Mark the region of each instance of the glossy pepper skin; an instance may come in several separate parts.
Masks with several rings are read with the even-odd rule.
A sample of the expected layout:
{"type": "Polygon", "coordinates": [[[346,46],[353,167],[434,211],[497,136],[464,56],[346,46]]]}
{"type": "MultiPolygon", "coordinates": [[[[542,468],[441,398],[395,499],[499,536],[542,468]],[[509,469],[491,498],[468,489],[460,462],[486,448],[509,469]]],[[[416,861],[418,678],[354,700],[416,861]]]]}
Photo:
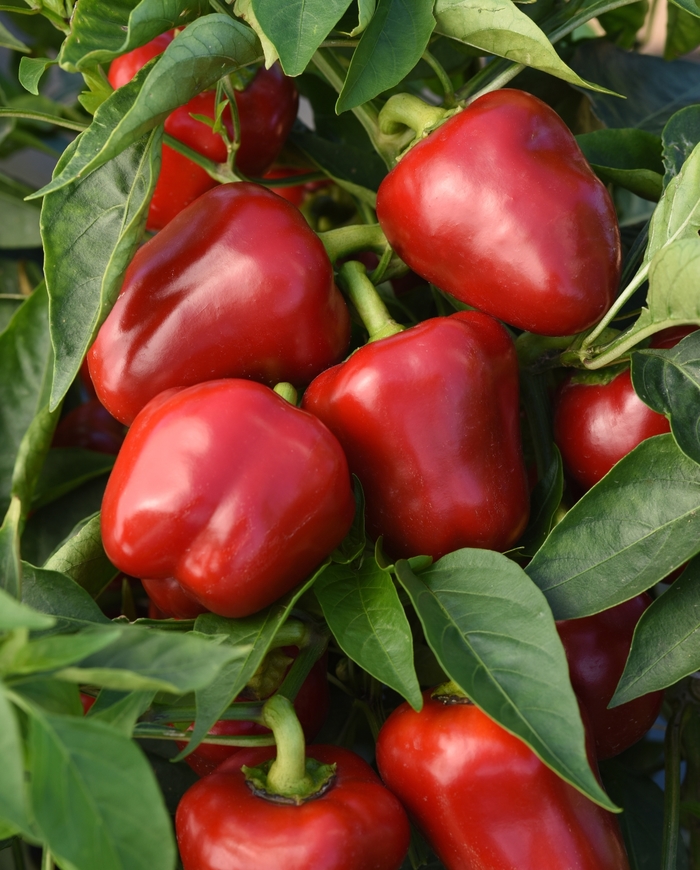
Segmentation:
{"type": "Polygon", "coordinates": [[[161,616],[154,618],[195,619],[198,615],[208,612],[207,608],[202,605],[186,591],[180,583],[172,577],[161,579],[142,579],[141,583],[152,605],[156,607],[161,616]]]}
{"type": "MultiPolygon", "coordinates": [[[[280,152],[295,120],[298,108],[298,94],[292,78],[285,77],[278,64],[268,70],[261,68],[246,88],[235,93],[241,131],[241,141],[236,157],[236,165],[245,175],[260,176],[270,167],[280,152]]],[[[160,174],[149,209],[147,230],[160,230],[195,199],[218,184],[202,167],[164,144],[160,174]]],[[[215,119],[216,103],[214,90],[196,96],[185,105],[173,111],[165,121],[165,132],[209,159],[222,164],[228,158],[224,140],[207,125],[191,116],[200,115],[215,119]]],[[[124,85],[150,60],[163,52],[175,36],[171,31],[157,37],[149,43],[114,60],[110,67],[108,78],[114,89],[124,85]]],[[[224,111],[223,118],[229,137],[233,137],[233,124],[229,108],[224,111]]]]}
{"type": "Polygon", "coordinates": [[[423,709],[417,714],[407,703],[396,709],[382,727],[377,744],[377,762],[381,777],[389,789],[396,794],[448,870],[605,870],[630,870],[615,816],[597,806],[547,768],[522,741],[505,731],[470,702],[443,703],[425,692],[423,709]]]}
{"type": "Polygon", "coordinates": [[[176,816],[176,833],[184,870],[343,870],[399,870],[409,846],[409,824],[401,804],[382,784],[370,766],[354,753],[336,746],[308,746],[308,756],[326,764],[337,764],[335,783],[326,793],[299,806],[277,804],[255,795],[246,784],[241,766],[253,766],[275,756],[275,747],[241,750],[210,775],[202,779],[187,791],[179,804],[176,816]]]}
{"type": "MultiPolygon", "coordinates": [[[[323,655],[313,666],[294,699],[294,709],[303,730],[306,741],[311,742],[316,736],[327,718],[330,702],[330,695],[327,674],[327,656],[323,655]]],[[[203,743],[183,760],[201,777],[208,775],[227,759],[240,751],[240,747],[203,743]]],[[[211,729],[209,733],[215,735],[256,735],[269,734],[270,730],[264,726],[254,722],[242,720],[219,720],[211,729]]],[[[284,648],[293,659],[298,653],[298,648],[284,648]]],[[[245,692],[235,700],[242,701],[247,700],[245,692]]],[[[178,748],[183,749],[186,744],[176,740],[178,748]]]]}
{"type": "Polygon", "coordinates": [[[88,355],[89,370],[97,395],[113,416],[128,425],[151,398],[166,389],[224,377],[248,378],[272,385],[284,380],[300,386],[343,357],[349,344],[350,322],[347,307],[334,283],[332,267],[321,242],[295,206],[262,187],[247,183],[224,184],[206,193],[138,250],[127,271],[118,300],[103,324],[88,355]]]}
{"type": "Polygon", "coordinates": [[[387,552],[396,558],[424,554],[436,558],[465,546],[503,550],[514,544],[526,526],[529,510],[529,496],[521,448],[518,393],[518,368],[513,343],[502,326],[491,317],[477,312],[461,312],[450,316],[431,319],[407,330],[364,346],[345,362],[319,375],[305,392],[302,407],[317,415],[337,436],[346,453],[351,471],[358,475],[366,495],[368,533],[383,536],[387,552]]]}
{"type": "Polygon", "coordinates": [[[629,368],[606,384],[577,383],[574,376],[569,377],[559,390],[555,403],[554,420],[554,439],[561,452],[565,471],[585,492],[605,476],[616,463],[647,438],[671,431],[667,419],[644,404],[633,390],[629,368]]]}
{"type": "Polygon", "coordinates": [[[557,628],[567,656],[572,686],[580,702],[586,710],[598,760],[602,760],[619,754],[642,738],[651,728],[660,712],[664,691],[653,692],[616,707],[607,709],[622,674],[631,646],[634,630],[642,614],[652,602],[651,596],[644,593],[614,607],[588,617],[557,622],[557,628]]]}
{"type": "Polygon", "coordinates": [[[317,419],[293,406],[265,386],[245,380],[219,380],[162,393],[140,414],[129,431],[106,487],[101,516],[102,540],[111,562],[130,575],[157,579],[175,577],[190,595],[212,612],[228,617],[245,617],[267,606],[305,579],[347,534],[354,514],[354,502],[346,460],[336,439],[317,419]]]}
{"type": "MultiPolygon", "coordinates": [[[[554,438],[561,453],[565,471],[585,491],[592,487],[610,471],[615,464],[647,438],[670,432],[670,426],[666,417],[652,410],[636,394],[632,384],[630,372],[627,368],[607,383],[597,384],[577,382],[576,375],[569,376],[557,393],[554,406],[554,438]]],[[[664,349],[672,348],[688,335],[696,330],[696,326],[679,326],[660,331],[652,339],[649,347],[664,349]]]]}
{"type": "Polygon", "coordinates": [[[378,192],[377,217],[393,249],[418,274],[459,299],[516,327],[543,335],[566,335],[580,332],[598,321],[610,306],[616,293],[620,271],[620,238],[614,207],[604,185],[595,176],[569,130],[552,109],[528,93],[504,88],[482,96],[411,149],[383,181],[378,192]]]}

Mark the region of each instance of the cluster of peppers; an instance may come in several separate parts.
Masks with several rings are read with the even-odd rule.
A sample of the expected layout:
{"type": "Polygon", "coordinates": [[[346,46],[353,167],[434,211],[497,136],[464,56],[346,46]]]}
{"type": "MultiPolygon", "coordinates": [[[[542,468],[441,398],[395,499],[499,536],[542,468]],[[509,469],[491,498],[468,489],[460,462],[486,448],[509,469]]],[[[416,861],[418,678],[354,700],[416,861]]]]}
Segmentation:
{"type": "MultiPolygon", "coordinates": [[[[416,124],[417,140],[380,185],[376,226],[358,227],[341,266],[340,250],[322,242],[293,203],[251,181],[219,185],[201,168],[167,145],[147,223],[157,234],[140,248],[127,270],[121,293],[88,355],[89,380],[98,396],[77,423],[64,419],[55,436],[95,448],[92,429],[112,433],[99,448],[118,453],[101,508],[105,551],[120,570],[139,579],[161,615],[189,619],[205,611],[236,619],[261,611],[304,581],[346,537],[355,513],[351,472],[360,479],[366,498],[368,532],[392,558],[439,557],[467,546],[505,551],[516,545],[529,520],[529,484],[521,443],[517,355],[510,327],[547,336],[578,334],[598,321],[612,303],[620,276],[620,242],[614,207],[563,122],[546,104],[518,90],[490,92],[439,125],[416,124]],[[404,328],[391,319],[360,259],[367,248],[397,254],[413,271],[461,303],[461,310],[404,328]],[[350,355],[351,315],[345,296],[365,325],[370,341],[350,355]],[[106,409],[112,423],[94,426],[87,421],[106,409]]],[[[236,749],[205,744],[187,758],[202,778],[183,798],[177,814],[178,841],[185,870],[261,867],[397,870],[409,847],[408,813],[449,870],[504,870],[515,867],[627,870],[627,860],[616,819],[551,772],[528,747],[488,718],[452,683],[427,692],[420,713],[404,703],[383,724],[377,745],[377,765],[386,786],[360,757],[334,746],[304,746],[320,729],[329,704],[322,658],[292,704],[273,693],[258,723],[220,722],[214,734],[274,732],[277,748],[236,749]]],[[[639,618],[652,599],[642,595],[601,614],[557,624],[590,738],[590,762],[622,752],[649,730],[660,709],[661,692],[608,711],[639,618]]],[[[229,138],[212,131],[217,109],[214,92],[203,93],[167,118],[165,131],[203,155],[223,162],[234,141],[242,177],[269,172],[296,115],[298,98],[292,83],[275,67],[259,72],[235,94],[235,124],[228,107],[221,118],[229,138]]],[[[569,377],[556,395],[555,432],[568,475],[585,490],[643,438],[669,429],[665,420],[638,401],[624,370],[603,385],[569,377]],[[625,419],[620,438],[599,437],[611,419],[625,419]]],[[[114,62],[108,78],[117,88],[173,39],[166,34],[114,62]]],[[[296,651],[289,647],[281,657],[280,680],[296,651]]],[[[669,346],[683,335],[657,337],[669,346]]]]}

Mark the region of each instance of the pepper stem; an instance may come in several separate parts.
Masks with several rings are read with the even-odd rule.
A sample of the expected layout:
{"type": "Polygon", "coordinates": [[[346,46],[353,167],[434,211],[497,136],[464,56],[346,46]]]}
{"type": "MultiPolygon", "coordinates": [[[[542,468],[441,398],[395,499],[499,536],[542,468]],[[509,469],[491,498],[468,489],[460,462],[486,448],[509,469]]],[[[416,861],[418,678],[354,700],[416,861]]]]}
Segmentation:
{"type": "Polygon", "coordinates": [[[379,113],[379,129],[385,135],[392,136],[400,133],[407,127],[415,132],[417,140],[423,137],[433,128],[442,122],[447,114],[445,109],[429,105],[413,95],[403,93],[392,95],[379,113]]]}
{"type": "Polygon", "coordinates": [[[369,334],[369,342],[377,341],[395,334],[405,329],[392,319],[387,308],[366,273],[365,267],[357,261],[347,261],[341,268],[339,274],[340,282],[348,294],[369,334]]]}
{"type": "Polygon", "coordinates": [[[320,238],[332,263],[351,254],[370,250],[379,253],[383,253],[388,244],[385,236],[379,224],[355,224],[319,233],[320,238]]]}
{"type": "Polygon", "coordinates": [[[263,722],[272,730],[277,746],[277,758],[272,764],[267,775],[267,789],[284,796],[292,796],[312,790],[314,785],[311,777],[307,774],[305,762],[305,743],[303,731],[295,712],[292,702],[282,695],[275,695],[263,705],[263,722]]]}
{"type": "Polygon", "coordinates": [[[285,382],[279,382],[274,388],[274,392],[276,393],[292,405],[296,406],[298,397],[297,391],[292,384],[285,382]]]}

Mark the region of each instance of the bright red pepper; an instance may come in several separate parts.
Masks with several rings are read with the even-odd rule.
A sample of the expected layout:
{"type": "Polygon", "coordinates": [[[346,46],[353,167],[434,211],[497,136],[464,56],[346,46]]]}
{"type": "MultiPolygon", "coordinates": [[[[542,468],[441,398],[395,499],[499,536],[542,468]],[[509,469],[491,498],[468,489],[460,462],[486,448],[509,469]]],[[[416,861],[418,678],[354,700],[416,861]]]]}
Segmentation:
{"type": "Polygon", "coordinates": [[[615,816],[596,805],[546,767],[523,742],[506,731],[465,698],[442,701],[425,692],[423,709],[417,713],[406,703],[397,708],[382,727],[377,744],[377,763],[384,783],[397,795],[448,870],[614,870],[629,870],[624,848],[615,816]]]}
{"type": "Polygon", "coordinates": [[[491,317],[477,312],[461,312],[451,316],[431,319],[398,334],[367,344],[343,363],[317,376],[305,393],[302,406],[316,415],[336,434],[346,452],[351,470],[359,477],[366,494],[368,531],[375,537],[383,534],[388,553],[398,558],[422,554],[436,558],[465,546],[506,550],[519,538],[527,522],[529,510],[528,489],[521,447],[518,390],[518,368],[513,343],[503,327],[491,317]]]}
{"type": "MultiPolygon", "coordinates": [[[[236,155],[236,166],[246,175],[259,177],[270,167],[280,152],[295,120],[298,108],[298,94],[292,78],[285,77],[277,63],[268,70],[261,68],[247,87],[235,93],[240,125],[240,146],[236,155]]],[[[218,183],[201,167],[168,146],[164,146],[160,174],[149,209],[147,230],[160,230],[195,199],[218,183]]],[[[208,125],[191,117],[198,114],[215,120],[216,100],[213,90],[197,96],[169,115],[165,122],[165,132],[209,159],[221,163],[227,160],[227,148],[221,136],[212,132],[208,125]]],[[[174,33],[165,33],[144,46],[117,58],[111,65],[108,77],[114,89],[124,85],[150,60],[163,52],[174,37],[174,33]]],[[[233,122],[228,107],[222,117],[229,136],[233,137],[233,122]]]]}
{"type": "Polygon", "coordinates": [[[150,601],[161,615],[157,618],[193,619],[209,611],[189,594],[174,577],[160,579],[142,579],[141,583],[150,601]]]}
{"type": "Polygon", "coordinates": [[[102,505],[101,523],[104,547],[112,563],[131,576],[158,578],[175,577],[190,595],[212,612],[229,617],[243,617],[266,607],[306,578],[346,535],[354,514],[354,502],[346,460],[336,438],[315,418],[293,406],[263,385],[243,380],[219,380],[162,393],[138,416],[128,433],[109,480],[102,505]]]}
{"type": "Polygon", "coordinates": [[[567,657],[572,685],[580,702],[586,709],[598,759],[610,758],[620,753],[641,739],[651,728],[660,712],[664,691],[653,692],[608,710],[608,705],[620,680],[629,652],[635,627],[645,609],[652,603],[651,597],[644,593],[605,611],[583,618],[556,622],[567,657]]]}
{"type": "Polygon", "coordinates": [[[595,176],[567,127],[551,108],[531,95],[506,88],[483,95],[412,148],[382,182],[378,192],[377,217],[392,247],[415,272],[464,302],[520,328],[544,335],[566,335],[580,332],[599,320],[614,300],[620,273],[620,240],[614,206],[604,185],[595,176]]]}
{"type": "MultiPolygon", "coordinates": [[[[327,655],[323,655],[313,666],[298,692],[294,701],[294,709],[301,725],[307,742],[313,741],[327,718],[330,702],[330,695],[327,674],[327,655]]],[[[183,760],[201,777],[211,773],[230,756],[240,751],[239,747],[203,743],[183,760]]],[[[270,729],[258,723],[242,720],[219,720],[208,732],[213,735],[255,735],[270,734],[270,729]]],[[[293,659],[298,653],[298,648],[284,648],[293,659]]],[[[235,701],[245,701],[251,699],[245,691],[235,701]]],[[[183,742],[175,741],[181,750],[187,745],[183,742]]]]}
{"type": "Polygon", "coordinates": [[[119,298],[101,328],[88,356],[91,377],[100,400],[117,419],[129,424],[149,400],[165,389],[223,377],[248,377],[271,385],[286,380],[300,386],[343,357],[349,344],[350,322],[347,307],[333,280],[333,270],[323,245],[296,207],[262,187],[246,182],[218,186],[197,200],[138,251],[127,271],[119,298]]]}
{"type": "MultiPolygon", "coordinates": [[[[652,410],[637,396],[632,385],[630,372],[627,368],[607,383],[577,382],[577,375],[572,373],[559,390],[555,401],[554,418],[554,438],[561,452],[565,470],[569,476],[585,490],[589,489],[610,471],[614,465],[647,438],[670,432],[670,426],[666,417],[652,410]]],[[[696,326],[681,326],[663,330],[654,336],[649,345],[654,348],[671,348],[696,329],[696,326]]]]}
{"type": "Polygon", "coordinates": [[[398,870],[409,847],[409,826],[405,813],[399,802],[381,783],[369,765],[354,753],[336,746],[308,746],[308,755],[325,764],[337,764],[335,782],[327,792],[298,806],[275,803],[253,793],[246,783],[241,767],[257,765],[275,755],[275,747],[241,750],[210,775],[202,779],[187,791],[179,804],[176,817],[176,828],[179,850],[185,870],[314,870],[398,870]]]}
{"type": "Polygon", "coordinates": [[[94,398],[74,408],[63,417],[56,428],[52,443],[52,447],[79,447],[102,453],[117,455],[125,436],[125,426],[110,415],[98,399],[94,398]]]}

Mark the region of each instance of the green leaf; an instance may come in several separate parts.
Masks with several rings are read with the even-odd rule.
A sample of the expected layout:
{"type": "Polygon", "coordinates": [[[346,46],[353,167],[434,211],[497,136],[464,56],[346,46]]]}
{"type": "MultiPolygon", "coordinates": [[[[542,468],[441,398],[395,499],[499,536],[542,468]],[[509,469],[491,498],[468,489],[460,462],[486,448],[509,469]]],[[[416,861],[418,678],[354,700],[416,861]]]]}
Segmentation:
{"type": "Polygon", "coordinates": [[[271,646],[278,631],[287,619],[299,598],[308,590],[327,568],[327,561],[305,583],[276,603],[261,612],[243,619],[231,620],[211,614],[204,614],[198,617],[195,625],[197,632],[219,639],[223,648],[232,650],[231,661],[223,666],[218,676],[205,687],[196,691],[196,719],[190,740],[186,748],[176,758],[183,758],[195,749],[227,708],[240,693],[257,670],[271,646]]]}
{"type": "Polygon", "coordinates": [[[40,213],[38,208],[0,190],[0,209],[4,218],[0,224],[0,249],[13,249],[36,248],[41,247],[41,240],[39,222],[40,213]]]}
{"type": "Polygon", "coordinates": [[[400,83],[419,61],[427,46],[435,25],[435,19],[432,12],[433,0],[379,0],[376,11],[353,54],[343,88],[337,102],[337,112],[341,113],[357,107],[400,83]]]}
{"type": "Polygon", "coordinates": [[[11,34],[4,25],[0,24],[0,46],[14,50],[27,53],[31,51],[31,49],[11,34]]]}
{"type": "Polygon", "coordinates": [[[39,612],[55,617],[55,630],[61,631],[78,629],[96,624],[111,624],[110,620],[105,616],[87,592],[69,577],[54,570],[46,570],[32,566],[22,562],[23,572],[22,601],[39,612]]]}
{"type": "Polygon", "coordinates": [[[92,479],[109,473],[114,465],[115,456],[75,447],[57,448],[49,450],[33,492],[32,507],[36,509],[53,501],[92,479]]]}
{"type": "Polygon", "coordinates": [[[660,58],[623,50],[606,40],[582,40],[570,60],[571,67],[583,77],[597,82],[627,99],[621,99],[593,92],[587,94],[596,116],[609,128],[638,128],[660,135],[665,125],[674,113],[685,106],[700,102],[700,65],[685,61],[667,62],[660,58]]]}
{"type": "Polygon", "coordinates": [[[41,567],[75,532],[77,526],[96,514],[100,509],[108,477],[104,476],[85,483],[74,491],[39,509],[28,518],[22,537],[22,547],[23,559],[41,567]]]}
{"type": "Polygon", "coordinates": [[[62,162],[52,182],[36,193],[35,197],[60,189],[76,179],[87,175],[136,143],[149,131],[158,126],[176,108],[187,103],[192,97],[212,86],[222,77],[245,65],[256,62],[260,56],[259,42],[250,28],[226,15],[213,14],[199,18],[177,36],[162,55],[142,68],[131,81],[116,91],[96,110],[92,125],[78,138],[67,162],[62,162]]]}
{"type": "Polygon", "coordinates": [[[29,513],[34,491],[42,469],[60,413],[60,406],[50,412],[48,405],[44,405],[34,417],[20,443],[13,472],[12,487],[12,495],[18,497],[22,504],[23,517],[29,513]]]}
{"type": "Polygon", "coordinates": [[[17,653],[10,665],[12,673],[28,675],[37,672],[54,670],[65,667],[103,648],[116,639],[120,632],[118,626],[111,629],[102,627],[87,629],[75,634],[46,636],[29,641],[17,653]]]}
{"type": "Polygon", "coordinates": [[[413,642],[409,623],[390,575],[379,567],[375,559],[367,557],[357,571],[347,565],[331,565],[316,582],[314,590],[330,629],[343,652],[374,677],[400,694],[418,711],[422,706],[422,697],[414,665],[413,642]]]}
{"type": "Polygon", "coordinates": [[[32,806],[43,838],[58,863],[73,870],[175,870],[175,845],[170,821],[159,789],[149,765],[135,743],[104,724],[91,719],[44,714],[32,710],[29,738],[32,806]]]}
{"type": "Polygon", "coordinates": [[[274,45],[267,37],[259,23],[253,9],[253,0],[235,0],[233,8],[234,14],[245,21],[253,30],[260,41],[263,50],[265,61],[265,66],[269,69],[279,58],[278,52],[274,45]]]}
{"type": "Polygon", "coordinates": [[[661,157],[661,143],[660,138],[643,130],[631,129],[605,129],[577,136],[577,141],[588,161],[598,176],[606,183],[613,183],[625,188],[644,198],[656,201],[661,197],[664,166],[661,157]]]}
{"type": "Polygon", "coordinates": [[[358,147],[324,138],[303,127],[298,121],[288,139],[289,142],[297,147],[338,184],[371,206],[376,206],[376,190],[386,174],[386,168],[382,160],[374,152],[370,153],[358,147]]]}
{"type": "Polygon", "coordinates": [[[637,341],[671,325],[700,323],[700,301],[697,297],[697,281],[700,274],[700,240],[695,232],[689,237],[674,241],[661,248],[651,263],[649,271],[649,290],[647,296],[647,304],[634,324],[623,336],[627,338],[637,335],[637,341]]]}
{"type": "Polygon", "coordinates": [[[691,52],[700,45],[700,7],[692,0],[671,0],[667,6],[667,16],[666,39],[664,50],[664,58],[669,61],[691,52]]]}
{"type": "MultiPolygon", "coordinates": [[[[672,432],[679,447],[688,457],[700,464],[700,433],[697,427],[697,409],[700,405],[700,333],[694,333],[669,350],[651,349],[632,353],[632,381],[636,394],[653,410],[670,418],[672,432]]],[[[698,265],[700,268],[700,249],[698,255],[698,265]]]]}
{"type": "Polygon", "coordinates": [[[19,680],[13,678],[12,691],[35,705],[48,712],[62,713],[70,715],[83,716],[83,710],[78,687],[56,680],[51,677],[44,677],[35,675],[19,680]]]}
{"type": "Polygon", "coordinates": [[[553,770],[601,806],[615,809],[588,766],[583,728],[575,695],[571,688],[565,654],[544,597],[515,563],[495,551],[464,549],[447,555],[417,577],[403,560],[396,564],[396,575],[408,593],[423,626],[425,637],[442,668],[487,715],[525,742],[553,770]]]}
{"type": "Polygon", "coordinates": [[[99,514],[95,515],[80,525],[68,539],[45,563],[45,569],[56,571],[68,576],[89,593],[92,598],[96,598],[119,572],[108,559],[102,544],[99,514]]]}
{"type": "Polygon", "coordinates": [[[26,628],[32,630],[40,630],[52,627],[55,623],[54,619],[19,602],[5,591],[0,588],[0,631],[13,630],[17,628],[26,628]]]}
{"type": "Polygon", "coordinates": [[[285,0],[284,4],[276,0],[252,0],[252,8],[260,27],[277,51],[284,72],[289,76],[295,76],[301,74],[307,66],[313,55],[350,4],[350,0],[285,0]]]}
{"type": "Polygon", "coordinates": [[[700,143],[693,150],[677,176],[671,179],[652,216],[649,231],[649,240],[643,263],[647,265],[664,246],[685,238],[697,237],[697,233],[700,228],[700,143]]]}
{"type": "Polygon", "coordinates": [[[85,658],[74,666],[58,672],[56,677],[72,682],[83,682],[121,691],[162,691],[181,694],[203,688],[211,683],[225,664],[242,657],[242,652],[227,645],[218,645],[201,636],[190,633],[180,633],[151,630],[134,626],[123,627],[120,636],[107,647],[85,658]]]}
{"type": "Polygon", "coordinates": [[[533,556],[542,544],[551,530],[556,512],[561,502],[564,483],[561,455],[557,447],[553,444],[553,455],[552,460],[544,475],[537,483],[531,495],[531,505],[530,518],[527,529],[518,543],[518,549],[522,550],[523,555],[533,556]]]}
{"type": "Polygon", "coordinates": [[[607,609],[648,589],[700,550],[700,467],[683,455],[670,434],[647,439],[625,457],[568,512],[527,567],[526,572],[545,594],[556,619],[579,618],[607,609]]]}
{"type": "Polygon", "coordinates": [[[376,6],[376,0],[358,0],[358,24],[348,34],[349,37],[354,37],[362,33],[368,26],[375,12],[376,6]]]}
{"type": "Polygon", "coordinates": [[[21,442],[32,421],[47,399],[53,355],[51,347],[48,324],[48,300],[45,287],[41,284],[18,310],[5,330],[0,336],[0,370],[4,374],[0,386],[0,513],[4,513],[9,505],[14,465],[21,442]]]}
{"type": "Polygon", "coordinates": [[[32,58],[24,57],[20,60],[19,73],[19,80],[23,87],[33,95],[39,95],[38,87],[41,78],[48,67],[57,63],[57,61],[46,57],[32,58]]]}
{"type": "Polygon", "coordinates": [[[63,68],[69,72],[81,71],[101,64],[105,67],[115,58],[147,43],[159,35],[175,27],[182,27],[190,21],[212,9],[204,0],[124,0],[110,0],[109,4],[101,0],[81,0],[80,4],[76,5],[71,20],[71,29],[61,48],[58,60],[63,68]]]}
{"type": "MultiPolygon", "coordinates": [[[[610,759],[601,764],[601,773],[606,790],[613,801],[622,807],[623,811],[618,818],[630,864],[631,870],[658,870],[662,865],[663,818],[664,815],[663,791],[652,779],[629,770],[618,759],[610,759]]],[[[680,870],[681,864],[679,859],[677,866],[680,870]]]]}
{"type": "Polygon", "coordinates": [[[636,0],[636,1],[599,15],[598,21],[605,31],[608,38],[621,47],[629,50],[635,47],[639,32],[644,25],[649,9],[648,0],[636,0]]]}
{"type": "Polygon", "coordinates": [[[155,691],[122,693],[103,689],[90,709],[87,715],[90,719],[102,722],[127,737],[131,737],[135,725],[140,716],[149,708],[155,696],[155,691]]]}
{"type": "Polygon", "coordinates": [[[7,698],[2,685],[0,685],[0,757],[2,761],[2,775],[0,779],[0,819],[9,822],[18,829],[29,832],[30,826],[24,768],[24,749],[18,721],[12,705],[7,698]]]}
{"type": "Polygon", "coordinates": [[[437,19],[436,32],[460,41],[481,50],[548,73],[575,85],[608,93],[613,93],[605,88],[584,80],[563,62],[542,30],[510,0],[436,0],[435,13],[437,19]]]}
{"type": "MultiPolygon", "coordinates": [[[[155,186],[160,165],[160,147],[161,133],[160,129],[145,137],[98,170],[45,197],[41,217],[45,254],[45,272],[50,298],[50,328],[56,356],[51,402],[56,406],[75,378],[85,354],[118,294],[124,273],[141,239],[147,215],[149,201],[155,186]]],[[[57,167],[63,166],[73,152],[69,148],[57,167]]]]}
{"type": "Polygon", "coordinates": [[[700,564],[700,559],[694,558],[683,573],[642,615],[636,627],[628,660],[611,704],[616,706],[653,691],[663,689],[674,684],[700,668],[700,564]]]}
{"type": "Polygon", "coordinates": [[[0,588],[16,598],[20,596],[22,585],[22,569],[20,561],[20,528],[22,517],[22,506],[19,497],[13,497],[0,530],[0,588]]]}
{"type": "Polygon", "coordinates": [[[700,106],[695,105],[682,109],[674,114],[665,126],[662,134],[663,152],[663,160],[666,171],[664,179],[665,187],[671,179],[678,174],[695,147],[700,141],[700,106]]]}

